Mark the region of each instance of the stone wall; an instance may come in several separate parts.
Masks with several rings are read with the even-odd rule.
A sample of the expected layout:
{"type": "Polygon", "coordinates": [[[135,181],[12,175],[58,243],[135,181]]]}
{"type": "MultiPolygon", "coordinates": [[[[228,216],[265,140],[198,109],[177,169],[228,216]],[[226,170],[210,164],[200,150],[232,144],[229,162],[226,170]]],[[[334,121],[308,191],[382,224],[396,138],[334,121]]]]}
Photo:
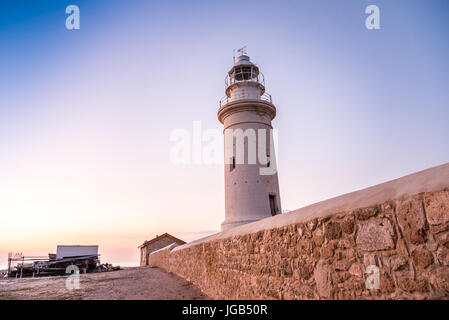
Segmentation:
{"type": "MultiPolygon", "coordinates": [[[[449,187],[434,191],[427,184],[425,188],[433,191],[408,195],[376,203],[366,207],[333,212],[325,216],[312,218],[299,222],[274,227],[260,222],[258,231],[242,233],[245,229],[204,239],[200,241],[175,248],[165,248],[151,254],[149,258],[150,265],[165,269],[186,279],[199,286],[205,294],[215,299],[447,299],[449,295],[449,187]],[[378,289],[376,279],[378,273],[378,289]]],[[[247,230],[253,230],[255,226],[248,226],[247,230]]]]}
{"type": "Polygon", "coordinates": [[[147,266],[148,264],[148,258],[151,253],[155,251],[168,246],[169,245],[174,243],[174,240],[169,237],[164,237],[153,243],[148,244],[141,248],[140,261],[140,266],[147,266]]]}
{"type": "Polygon", "coordinates": [[[171,250],[177,246],[179,246],[175,243],[173,243],[165,247],[155,251],[149,256],[149,265],[152,266],[169,266],[169,261],[171,250]]]}

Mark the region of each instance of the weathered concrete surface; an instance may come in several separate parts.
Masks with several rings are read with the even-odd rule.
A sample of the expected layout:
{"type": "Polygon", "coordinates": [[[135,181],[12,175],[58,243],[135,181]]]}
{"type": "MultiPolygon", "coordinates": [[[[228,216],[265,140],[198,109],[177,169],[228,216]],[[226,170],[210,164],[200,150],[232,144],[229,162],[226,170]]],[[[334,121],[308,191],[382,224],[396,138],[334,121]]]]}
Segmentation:
{"type": "Polygon", "coordinates": [[[174,273],[196,284],[210,297],[221,299],[447,299],[449,295],[449,223],[448,219],[449,179],[449,164],[441,166],[370,188],[304,208],[283,216],[270,218],[243,226],[185,245],[174,248],[164,248],[150,255],[150,266],[157,266],[174,273]],[[374,284],[372,276],[379,277],[378,286],[368,287],[366,283],[374,284]],[[368,203],[367,207],[356,207],[368,203]]]}
{"type": "Polygon", "coordinates": [[[64,300],[68,299],[87,300],[93,299],[108,300],[123,300],[127,299],[150,300],[183,299],[207,299],[207,297],[195,286],[181,278],[158,268],[141,267],[139,268],[127,268],[119,271],[87,274],[88,275],[80,275],[80,289],[71,291],[66,288],[66,276],[57,277],[10,279],[0,279],[0,300],[11,299],[23,299],[27,300],[36,299],[64,300]]]}

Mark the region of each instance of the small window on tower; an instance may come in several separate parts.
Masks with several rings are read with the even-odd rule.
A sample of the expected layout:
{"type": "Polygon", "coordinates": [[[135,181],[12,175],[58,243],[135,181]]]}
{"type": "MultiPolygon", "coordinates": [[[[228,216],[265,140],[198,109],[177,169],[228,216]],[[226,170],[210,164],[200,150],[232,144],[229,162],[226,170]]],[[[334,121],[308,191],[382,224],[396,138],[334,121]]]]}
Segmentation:
{"type": "Polygon", "coordinates": [[[230,170],[231,172],[234,168],[235,170],[235,157],[232,157],[231,160],[230,166],[230,170]]]}
{"type": "Polygon", "coordinates": [[[270,194],[269,197],[270,207],[271,215],[273,216],[277,214],[276,210],[276,206],[275,195],[270,194]]]}
{"type": "Polygon", "coordinates": [[[267,167],[270,167],[270,155],[267,155],[267,167]]]}

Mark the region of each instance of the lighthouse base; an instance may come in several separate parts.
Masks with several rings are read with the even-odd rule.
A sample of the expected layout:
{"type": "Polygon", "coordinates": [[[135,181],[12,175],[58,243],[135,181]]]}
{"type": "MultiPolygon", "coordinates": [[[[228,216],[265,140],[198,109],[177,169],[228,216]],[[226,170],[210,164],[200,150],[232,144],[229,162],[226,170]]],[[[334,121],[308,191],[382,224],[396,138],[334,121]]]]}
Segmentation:
{"type": "Polygon", "coordinates": [[[267,217],[259,217],[261,218],[257,218],[249,220],[230,221],[226,221],[226,219],[221,225],[221,231],[225,231],[239,226],[244,225],[249,223],[258,221],[267,217]]]}

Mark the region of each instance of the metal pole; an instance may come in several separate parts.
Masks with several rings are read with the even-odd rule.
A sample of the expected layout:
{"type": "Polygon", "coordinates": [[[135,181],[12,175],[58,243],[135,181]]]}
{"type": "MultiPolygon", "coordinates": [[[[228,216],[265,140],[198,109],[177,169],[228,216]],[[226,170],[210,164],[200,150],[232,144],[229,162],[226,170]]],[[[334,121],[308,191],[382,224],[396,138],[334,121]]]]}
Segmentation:
{"type": "Polygon", "coordinates": [[[11,266],[11,257],[8,257],[8,269],[7,274],[9,278],[11,266]]]}
{"type": "Polygon", "coordinates": [[[22,262],[21,269],[20,278],[22,278],[23,274],[23,270],[24,260],[24,256],[22,256],[22,262]]]}

